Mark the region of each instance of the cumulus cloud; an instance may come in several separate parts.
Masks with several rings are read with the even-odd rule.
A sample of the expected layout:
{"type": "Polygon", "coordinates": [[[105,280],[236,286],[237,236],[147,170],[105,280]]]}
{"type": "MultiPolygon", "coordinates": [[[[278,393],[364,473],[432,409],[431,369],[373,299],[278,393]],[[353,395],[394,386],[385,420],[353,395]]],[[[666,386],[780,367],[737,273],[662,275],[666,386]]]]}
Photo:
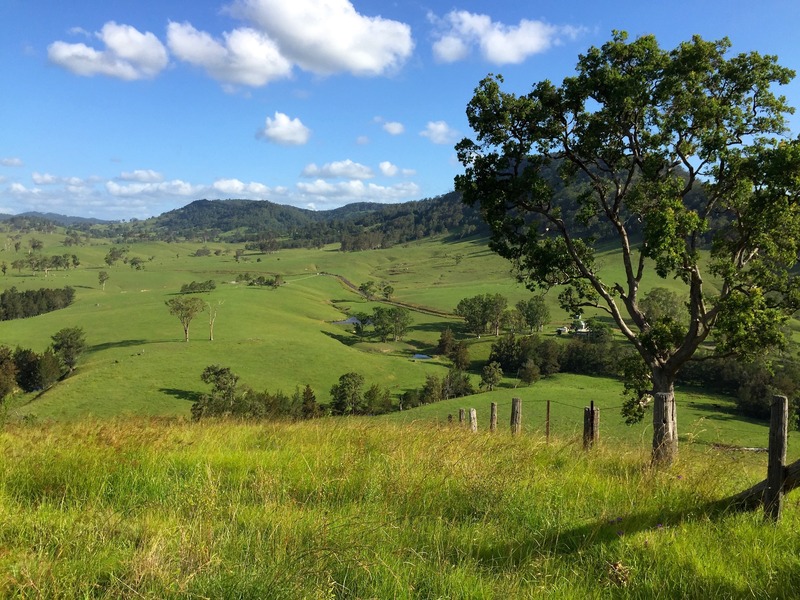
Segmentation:
{"type": "Polygon", "coordinates": [[[131,26],[109,21],[95,36],[106,46],[101,51],[82,43],[53,42],[48,48],[48,58],[52,63],[62,67],[77,75],[86,76],[102,75],[127,80],[134,80],[154,77],[168,65],[168,55],[165,47],[153,33],[147,32],[143,33],[131,26]]]}
{"type": "Polygon", "coordinates": [[[522,19],[517,25],[508,25],[494,21],[487,15],[454,10],[441,19],[432,18],[439,26],[440,30],[433,45],[434,58],[442,62],[454,62],[466,58],[473,46],[479,47],[482,55],[488,61],[498,65],[507,64],[519,64],[532,55],[546,51],[554,45],[560,44],[563,38],[574,39],[586,30],[580,27],[553,25],[542,21],[522,19]]]}
{"type": "Polygon", "coordinates": [[[254,196],[258,196],[262,197],[270,193],[270,188],[262,183],[255,182],[245,183],[237,179],[219,179],[212,184],[212,189],[218,192],[232,196],[234,195],[240,198],[245,197],[250,198],[254,196]]]}
{"type": "Polygon", "coordinates": [[[230,10],[234,15],[249,21],[276,41],[281,53],[304,70],[325,75],[340,72],[349,72],[356,75],[380,75],[397,68],[410,56],[414,46],[409,25],[380,17],[371,17],[358,14],[350,0],[236,0],[230,10]]]}
{"type": "Polygon", "coordinates": [[[414,197],[419,194],[419,187],[414,183],[410,182],[389,186],[384,186],[357,180],[332,183],[321,179],[309,183],[301,182],[297,184],[297,188],[301,193],[314,199],[323,202],[334,201],[338,203],[345,203],[365,201],[376,202],[388,202],[397,201],[414,197]]]}
{"type": "Polygon", "coordinates": [[[385,122],[383,125],[383,129],[388,133],[392,135],[398,135],[402,134],[405,130],[404,125],[398,122],[385,122]]]}
{"type": "Polygon", "coordinates": [[[6,157],[4,158],[0,158],[0,165],[7,167],[23,167],[23,162],[20,158],[14,157],[6,157]]]}
{"type": "Polygon", "coordinates": [[[442,145],[450,144],[456,141],[459,135],[457,131],[453,129],[444,121],[432,121],[427,123],[426,129],[420,132],[420,135],[429,139],[432,143],[442,145]]]}
{"type": "Polygon", "coordinates": [[[251,28],[243,28],[224,33],[222,42],[217,40],[207,33],[199,31],[189,24],[170,22],[168,26],[167,38],[170,49],[177,58],[206,70],[209,75],[218,81],[255,87],[262,86],[274,80],[291,76],[292,65],[281,53],[274,41],[264,34],[251,28]]]}
{"type": "Polygon", "coordinates": [[[156,183],[144,183],[138,182],[125,185],[121,185],[114,181],[107,181],[105,185],[107,192],[114,196],[132,197],[137,196],[145,196],[168,195],[188,197],[199,193],[203,188],[181,180],[177,179],[169,181],[164,181],[156,183]]]}
{"type": "Polygon", "coordinates": [[[320,167],[313,163],[306,166],[303,170],[301,176],[308,178],[333,179],[339,178],[343,178],[359,180],[374,178],[373,170],[362,164],[354,162],[349,159],[328,163],[320,167]]]}
{"type": "Polygon", "coordinates": [[[311,134],[311,130],[302,123],[299,118],[292,119],[285,114],[276,111],[274,117],[267,117],[265,123],[265,127],[257,133],[257,136],[278,144],[285,145],[303,145],[307,143],[311,134]]]}
{"type": "Polygon", "coordinates": [[[131,172],[124,172],[120,174],[119,179],[123,181],[130,181],[146,183],[156,183],[165,180],[162,174],[153,170],[135,170],[131,172]]]}

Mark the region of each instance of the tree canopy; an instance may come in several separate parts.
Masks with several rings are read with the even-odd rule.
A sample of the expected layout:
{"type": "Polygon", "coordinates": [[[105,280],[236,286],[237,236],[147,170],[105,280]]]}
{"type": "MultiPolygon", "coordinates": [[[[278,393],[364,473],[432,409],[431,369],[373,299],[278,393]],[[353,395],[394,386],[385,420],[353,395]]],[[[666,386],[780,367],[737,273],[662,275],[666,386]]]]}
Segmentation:
{"type": "Polygon", "coordinates": [[[778,65],[777,58],[752,52],[729,56],[729,40],[706,41],[697,36],[671,50],[662,49],[651,35],[629,41],[625,32],[615,32],[611,41],[580,56],[575,73],[558,85],[542,80],[523,96],[501,90],[502,76],[489,76],[480,82],[466,111],[477,140],[464,139],[455,147],[466,171],[455,180],[466,204],[479,206],[492,231],[491,248],[513,262],[519,276],[532,290],[561,286],[560,304],[572,314],[591,306],[607,312],[647,366],[654,403],[654,461],[670,463],[678,449],[673,382],[679,369],[699,352],[751,355],[782,342],[781,323],[800,306],[799,284],[792,271],[800,250],[800,142],[787,136],[786,115],[794,111],[771,87],[790,82],[795,72],[778,65]],[[679,281],[688,303],[685,320],[655,320],[641,307],[642,290],[655,276],[679,281]],[[580,236],[589,227],[617,245],[621,270],[603,270],[596,258],[595,239],[580,236]],[[556,200],[557,190],[572,186],[579,191],[565,202],[556,200]],[[556,181],[543,178],[543,172],[556,173],[556,181]]]}

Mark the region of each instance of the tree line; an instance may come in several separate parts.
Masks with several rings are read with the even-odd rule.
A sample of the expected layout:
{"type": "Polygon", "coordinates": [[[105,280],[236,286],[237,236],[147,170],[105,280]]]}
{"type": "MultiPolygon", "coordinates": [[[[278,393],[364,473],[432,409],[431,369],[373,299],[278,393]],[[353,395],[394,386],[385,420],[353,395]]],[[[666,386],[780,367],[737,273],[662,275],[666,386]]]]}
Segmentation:
{"type": "Polygon", "coordinates": [[[14,286],[0,293],[0,320],[10,320],[31,317],[65,308],[73,302],[75,295],[75,289],[70,287],[51,289],[47,288],[20,291],[14,286]]]}

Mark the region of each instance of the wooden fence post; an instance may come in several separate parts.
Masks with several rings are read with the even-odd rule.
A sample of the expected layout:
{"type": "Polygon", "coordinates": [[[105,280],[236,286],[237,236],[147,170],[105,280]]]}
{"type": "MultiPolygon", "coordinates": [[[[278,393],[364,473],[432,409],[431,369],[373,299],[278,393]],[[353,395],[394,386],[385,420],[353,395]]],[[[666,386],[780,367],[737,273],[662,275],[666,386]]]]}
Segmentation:
{"type": "Polygon", "coordinates": [[[521,398],[512,398],[511,422],[510,420],[511,430],[512,434],[517,434],[521,432],[521,398]]]}
{"type": "Polygon", "coordinates": [[[590,407],[585,407],[584,412],[584,421],[583,444],[585,450],[589,449],[599,441],[599,409],[596,409],[592,400],[590,407]]]}
{"type": "Polygon", "coordinates": [[[774,522],[779,520],[782,509],[786,471],[785,466],[787,447],[788,415],[788,397],[775,395],[771,405],[771,417],[769,435],[767,486],[764,492],[764,502],[765,518],[774,522]]]}
{"type": "Polygon", "coordinates": [[[472,433],[476,433],[478,431],[477,412],[475,408],[470,408],[469,413],[470,429],[472,433]]]}
{"type": "Polygon", "coordinates": [[[546,426],[545,430],[546,434],[546,443],[550,444],[549,443],[550,439],[550,419],[551,403],[549,398],[546,403],[546,426]]]}
{"type": "Polygon", "coordinates": [[[465,409],[460,407],[459,412],[459,424],[463,426],[465,419],[465,409]]]}
{"type": "Polygon", "coordinates": [[[497,429],[497,402],[492,402],[490,406],[490,431],[493,432],[497,429]]]}

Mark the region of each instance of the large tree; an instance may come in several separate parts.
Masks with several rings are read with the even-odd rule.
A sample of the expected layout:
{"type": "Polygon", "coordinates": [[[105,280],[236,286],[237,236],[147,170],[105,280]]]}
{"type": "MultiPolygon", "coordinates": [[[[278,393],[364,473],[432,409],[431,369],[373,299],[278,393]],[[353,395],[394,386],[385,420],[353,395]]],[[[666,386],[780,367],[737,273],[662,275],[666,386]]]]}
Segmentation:
{"type": "Polygon", "coordinates": [[[678,450],[674,384],[678,370],[692,358],[713,353],[750,355],[783,341],[780,326],[799,306],[798,282],[792,271],[800,250],[800,143],[787,137],[786,115],[793,110],[770,87],[788,83],[795,73],[778,65],[776,57],[749,53],[729,56],[730,41],[706,41],[696,37],[668,52],[650,35],[629,42],[625,33],[615,32],[611,41],[580,56],[575,74],[558,86],[544,80],[523,96],[501,90],[502,78],[490,76],[481,81],[466,111],[477,140],[463,139],[456,148],[466,172],[455,179],[466,204],[479,206],[492,231],[491,248],[511,260],[531,290],[562,286],[561,305],[574,314],[584,307],[598,307],[610,316],[647,366],[654,403],[653,461],[670,464],[678,450]],[[686,320],[653,319],[640,305],[643,282],[652,286],[652,274],[681,283],[688,308],[686,320]],[[587,232],[617,245],[619,269],[603,269],[595,257],[596,241],[587,232]]]}
{"type": "Polygon", "coordinates": [[[63,328],[54,334],[51,338],[53,342],[52,347],[54,353],[70,373],[74,370],[78,359],[85,349],[87,345],[83,328],[77,327],[71,327],[67,328],[63,328]]]}
{"type": "Polygon", "coordinates": [[[169,309],[170,314],[178,318],[184,330],[184,341],[189,342],[189,326],[194,317],[205,310],[206,304],[203,299],[196,296],[186,296],[182,297],[175,297],[170,299],[165,302],[169,309]]]}

